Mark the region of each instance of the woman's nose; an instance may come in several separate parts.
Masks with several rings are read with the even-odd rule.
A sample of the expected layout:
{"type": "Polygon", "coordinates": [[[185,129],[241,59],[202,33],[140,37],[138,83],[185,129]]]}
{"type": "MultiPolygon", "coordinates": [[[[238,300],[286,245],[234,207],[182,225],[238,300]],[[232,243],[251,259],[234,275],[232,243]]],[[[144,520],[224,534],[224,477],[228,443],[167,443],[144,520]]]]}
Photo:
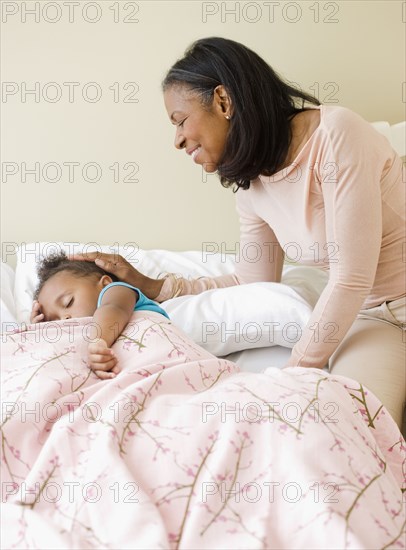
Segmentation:
{"type": "Polygon", "coordinates": [[[71,318],[71,315],[69,314],[67,314],[63,316],[63,319],[66,320],[71,318]]]}
{"type": "Polygon", "coordinates": [[[176,129],[175,142],[174,144],[177,149],[183,149],[185,146],[185,140],[184,136],[183,136],[180,128],[179,127],[176,129]]]}

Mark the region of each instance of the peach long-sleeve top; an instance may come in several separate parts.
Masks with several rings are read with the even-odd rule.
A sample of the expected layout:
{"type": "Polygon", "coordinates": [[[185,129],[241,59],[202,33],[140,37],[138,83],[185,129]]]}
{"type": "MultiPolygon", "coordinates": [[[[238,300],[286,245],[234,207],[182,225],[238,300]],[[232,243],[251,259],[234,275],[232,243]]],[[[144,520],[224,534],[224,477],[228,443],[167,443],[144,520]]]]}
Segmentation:
{"type": "Polygon", "coordinates": [[[323,368],[344,337],[361,309],[369,308],[405,295],[406,276],[405,193],[406,172],[401,160],[388,141],[360,116],[345,107],[320,105],[320,124],[304,145],[291,165],[269,177],[260,176],[251,183],[249,190],[239,189],[236,195],[236,204],[240,219],[240,252],[236,258],[235,274],[194,279],[167,277],[156,300],[163,301],[175,295],[196,294],[208,289],[261,281],[280,282],[284,257],[304,265],[313,265],[329,271],[329,279],[299,340],[294,347],[288,365],[323,368]]]}

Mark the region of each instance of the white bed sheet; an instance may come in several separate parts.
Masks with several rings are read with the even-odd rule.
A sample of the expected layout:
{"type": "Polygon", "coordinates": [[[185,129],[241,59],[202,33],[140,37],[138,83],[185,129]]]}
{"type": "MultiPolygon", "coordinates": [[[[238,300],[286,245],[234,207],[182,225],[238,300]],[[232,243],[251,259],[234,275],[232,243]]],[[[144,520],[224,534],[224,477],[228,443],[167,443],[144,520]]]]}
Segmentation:
{"type": "Polygon", "coordinates": [[[231,361],[237,363],[241,370],[248,372],[261,372],[270,367],[282,368],[286,364],[290,357],[292,349],[276,345],[278,346],[274,346],[254,349],[247,349],[239,352],[235,352],[225,356],[226,359],[231,361]]]}

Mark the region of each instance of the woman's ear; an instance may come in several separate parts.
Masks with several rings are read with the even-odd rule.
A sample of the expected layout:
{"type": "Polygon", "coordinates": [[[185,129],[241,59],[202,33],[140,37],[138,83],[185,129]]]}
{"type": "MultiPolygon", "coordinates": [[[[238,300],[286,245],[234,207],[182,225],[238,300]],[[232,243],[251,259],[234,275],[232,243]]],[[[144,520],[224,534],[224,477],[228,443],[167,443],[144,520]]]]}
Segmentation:
{"type": "Polygon", "coordinates": [[[223,85],[218,85],[214,90],[213,105],[219,110],[221,114],[227,117],[231,118],[232,114],[232,103],[231,98],[226,89],[223,85]]]}

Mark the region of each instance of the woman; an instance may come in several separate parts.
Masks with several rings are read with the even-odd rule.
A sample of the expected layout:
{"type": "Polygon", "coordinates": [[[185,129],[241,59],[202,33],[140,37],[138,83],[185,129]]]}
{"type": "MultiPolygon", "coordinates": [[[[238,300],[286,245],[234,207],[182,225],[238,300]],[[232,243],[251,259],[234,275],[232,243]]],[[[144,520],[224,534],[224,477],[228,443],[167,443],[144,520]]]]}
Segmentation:
{"type": "MultiPolygon", "coordinates": [[[[264,252],[255,264],[242,256],[237,258],[235,274],[191,281],[171,275],[159,280],[150,279],[130,266],[123,258],[98,253],[98,265],[141,290],[149,297],[161,302],[174,296],[202,292],[206,289],[260,281],[280,282],[285,251],[293,244],[298,263],[329,269],[329,280],[300,339],[293,349],[287,366],[323,368],[327,363],[331,372],[355,379],[370,388],[381,400],[400,426],[405,392],[405,259],[402,255],[405,239],[405,193],[402,162],[387,140],[358,115],[343,107],[322,105],[314,98],[288,85],[256,54],[239,43],[224,38],[209,38],[196,41],[169,71],[163,83],[164,98],[169,117],[176,128],[175,147],[182,149],[208,172],[217,172],[223,186],[234,186],[241,231],[241,250],[249,243],[253,243],[264,252]]],[[[95,260],[96,254],[88,254],[84,259],[95,260]]]]}

